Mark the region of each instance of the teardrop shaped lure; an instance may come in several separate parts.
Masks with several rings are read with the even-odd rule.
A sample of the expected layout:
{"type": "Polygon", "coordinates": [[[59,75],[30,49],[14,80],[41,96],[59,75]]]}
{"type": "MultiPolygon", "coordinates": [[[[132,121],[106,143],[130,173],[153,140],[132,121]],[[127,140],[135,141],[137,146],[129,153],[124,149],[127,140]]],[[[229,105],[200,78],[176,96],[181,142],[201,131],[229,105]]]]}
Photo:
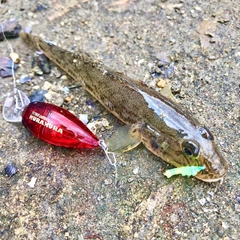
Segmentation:
{"type": "Polygon", "coordinates": [[[74,115],[65,109],[52,104],[41,102],[34,102],[26,106],[22,114],[22,122],[25,127],[35,136],[40,139],[44,141],[57,146],[61,146],[71,148],[95,148],[99,147],[99,139],[74,115]]]}

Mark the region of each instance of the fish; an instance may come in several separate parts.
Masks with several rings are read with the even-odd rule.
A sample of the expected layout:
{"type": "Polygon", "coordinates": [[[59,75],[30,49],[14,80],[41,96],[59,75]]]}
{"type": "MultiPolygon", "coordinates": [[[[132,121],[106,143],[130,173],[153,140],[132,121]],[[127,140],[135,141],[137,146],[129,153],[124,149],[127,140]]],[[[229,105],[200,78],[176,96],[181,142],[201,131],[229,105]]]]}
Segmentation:
{"type": "Polygon", "coordinates": [[[193,166],[204,166],[204,170],[197,173],[195,177],[200,180],[207,182],[215,182],[223,179],[228,170],[228,164],[215,143],[212,133],[186,110],[178,104],[165,97],[158,92],[141,81],[131,78],[124,74],[113,70],[102,63],[103,62],[94,61],[89,54],[81,50],[76,53],[60,48],[51,42],[45,41],[38,37],[28,33],[21,32],[19,35],[29,47],[42,51],[46,56],[75,80],[110,112],[125,124],[124,131],[119,131],[112,146],[120,142],[120,147],[125,144],[128,150],[136,146],[141,143],[149,150],[157,156],[176,167],[193,166]]]}

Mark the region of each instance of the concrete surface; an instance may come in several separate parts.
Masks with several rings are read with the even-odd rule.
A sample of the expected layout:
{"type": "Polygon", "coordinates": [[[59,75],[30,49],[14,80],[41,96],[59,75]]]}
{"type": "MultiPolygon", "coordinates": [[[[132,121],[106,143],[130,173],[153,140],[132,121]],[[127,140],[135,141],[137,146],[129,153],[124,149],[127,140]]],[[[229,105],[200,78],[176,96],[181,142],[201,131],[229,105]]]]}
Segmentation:
{"type": "MultiPolygon", "coordinates": [[[[240,91],[240,47],[240,24],[239,19],[240,9],[239,0],[205,1],[161,1],[157,0],[135,1],[131,0],[101,1],[65,1],[61,0],[23,1],[8,0],[5,4],[0,5],[0,22],[16,17],[23,28],[31,25],[34,34],[54,42],[66,49],[77,51],[82,48],[98,60],[109,66],[130,76],[144,81],[154,87],[158,79],[151,76],[148,68],[159,58],[168,60],[174,67],[174,75],[168,76],[165,80],[175,86],[181,86],[180,94],[176,95],[177,100],[214,133],[216,141],[229,163],[229,171],[222,184],[201,182],[193,178],[175,177],[167,180],[162,174],[165,168],[171,167],[152,154],[142,146],[127,153],[117,155],[118,163],[118,180],[116,185],[114,179],[114,170],[107,161],[104,154],[100,149],[79,151],[51,146],[31,136],[21,124],[13,124],[6,122],[0,116],[0,171],[2,172],[7,164],[15,163],[19,172],[10,178],[0,174],[0,239],[152,239],[225,239],[240,239],[240,204],[237,198],[240,194],[239,186],[240,182],[240,124],[240,91]],[[32,189],[28,184],[34,176],[36,183],[32,189]]],[[[79,87],[70,89],[70,94],[56,90],[52,102],[57,101],[56,97],[65,100],[62,106],[72,111],[76,114],[87,113],[89,117],[98,116],[106,118],[112,128],[103,128],[98,131],[98,136],[106,139],[122,124],[79,87]],[[91,108],[86,104],[86,100],[92,101],[95,106],[91,108]]],[[[21,65],[16,74],[18,78],[22,74],[30,75],[32,71],[31,64],[34,53],[19,38],[9,41],[15,51],[20,55],[21,65]]],[[[73,80],[58,80],[53,73],[49,75],[37,76],[30,82],[17,86],[29,95],[36,89],[42,87],[45,81],[69,87],[74,85],[73,80]]],[[[8,92],[12,89],[12,78],[0,79],[0,97],[1,109],[8,92]]],[[[0,42],[0,56],[7,56],[9,52],[6,42],[0,42]]]]}

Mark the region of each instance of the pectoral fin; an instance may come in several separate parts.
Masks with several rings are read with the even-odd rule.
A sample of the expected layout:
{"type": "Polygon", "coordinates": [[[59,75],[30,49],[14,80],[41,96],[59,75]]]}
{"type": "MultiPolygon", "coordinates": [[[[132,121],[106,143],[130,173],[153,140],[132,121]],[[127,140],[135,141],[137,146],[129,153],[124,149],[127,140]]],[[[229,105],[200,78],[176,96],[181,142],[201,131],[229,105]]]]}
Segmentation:
{"type": "Polygon", "coordinates": [[[112,152],[116,152],[118,151],[125,152],[130,150],[134,148],[140,144],[141,142],[141,132],[142,124],[134,124],[132,125],[126,125],[122,127],[119,128],[111,137],[107,142],[108,150],[112,152]]]}

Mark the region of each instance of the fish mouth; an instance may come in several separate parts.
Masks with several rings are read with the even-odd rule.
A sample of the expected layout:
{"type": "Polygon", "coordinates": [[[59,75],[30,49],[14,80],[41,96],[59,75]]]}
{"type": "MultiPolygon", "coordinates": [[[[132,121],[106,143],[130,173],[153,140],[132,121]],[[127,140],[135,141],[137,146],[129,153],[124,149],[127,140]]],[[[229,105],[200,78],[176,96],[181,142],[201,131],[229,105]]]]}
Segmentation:
{"type": "Polygon", "coordinates": [[[221,181],[222,180],[224,176],[213,178],[209,176],[206,174],[207,175],[197,174],[195,177],[200,180],[206,182],[214,182],[221,181]]]}
{"type": "Polygon", "coordinates": [[[227,169],[223,168],[218,172],[217,173],[215,172],[210,173],[209,171],[209,173],[205,171],[200,172],[195,176],[196,178],[205,182],[214,182],[221,181],[226,174],[227,173],[227,169]]]}

